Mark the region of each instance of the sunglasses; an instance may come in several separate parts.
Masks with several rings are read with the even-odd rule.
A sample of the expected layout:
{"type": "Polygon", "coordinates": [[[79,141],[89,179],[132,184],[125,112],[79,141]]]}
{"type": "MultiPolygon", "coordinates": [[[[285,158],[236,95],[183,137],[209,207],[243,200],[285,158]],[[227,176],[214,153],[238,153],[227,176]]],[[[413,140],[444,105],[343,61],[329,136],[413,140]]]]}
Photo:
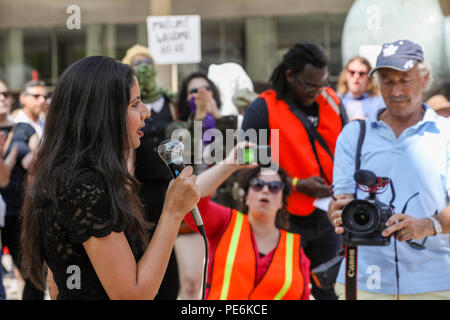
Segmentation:
{"type": "Polygon", "coordinates": [[[48,97],[48,95],[34,94],[28,93],[28,95],[33,96],[36,100],[40,98],[38,97],[42,97],[46,100],[48,97]]]}
{"type": "Polygon", "coordinates": [[[367,75],[369,73],[365,72],[359,71],[361,72],[359,72],[351,70],[348,70],[348,71],[350,74],[352,78],[355,74],[359,74],[360,77],[363,77],[367,75]]]}
{"type": "Polygon", "coordinates": [[[154,65],[153,64],[153,60],[150,58],[147,58],[143,59],[136,59],[133,61],[133,65],[136,67],[142,64],[154,65]]]}
{"type": "MultiPolygon", "coordinates": [[[[191,88],[193,89],[189,90],[189,94],[194,94],[198,93],[198,92],[200,88],[191,88]]],[[[207,90],[207,91],[211,91],[212,90],[210,86],[203,86],[205,87],[201,87],[203,88],[207,90]]]]}
{"type": "Polygon", "coordinates": [[[9,91],[2,91],[1,93],[0,91],[0,95],[4,96],[4,98],[8,98],[11,94],[11,92],[9,91]]]}
{"type": "Polygon", "coordinates": [[[271,193],[275,194],[279,192],[283,189],[285,185],[284,182],[280,181],[276,181],[266,182],[262,180],[257,178],[254,178],[250,180],[250,186],[253,190],[258,192],[260,191],[267,185],[271,193]]]}

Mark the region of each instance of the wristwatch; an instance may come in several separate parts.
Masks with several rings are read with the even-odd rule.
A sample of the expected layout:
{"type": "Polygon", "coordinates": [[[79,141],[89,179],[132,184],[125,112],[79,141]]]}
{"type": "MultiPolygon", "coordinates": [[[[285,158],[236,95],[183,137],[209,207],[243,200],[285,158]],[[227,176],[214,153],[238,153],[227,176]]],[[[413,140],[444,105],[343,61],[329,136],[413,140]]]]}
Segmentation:
{"type": "Polygon", "coordinates": [[[432,221],[435,232],[435,235],[440,235],[442,232],[442,227],[440,223],[436,218],[432,217],[426,217],[432,221]]]}

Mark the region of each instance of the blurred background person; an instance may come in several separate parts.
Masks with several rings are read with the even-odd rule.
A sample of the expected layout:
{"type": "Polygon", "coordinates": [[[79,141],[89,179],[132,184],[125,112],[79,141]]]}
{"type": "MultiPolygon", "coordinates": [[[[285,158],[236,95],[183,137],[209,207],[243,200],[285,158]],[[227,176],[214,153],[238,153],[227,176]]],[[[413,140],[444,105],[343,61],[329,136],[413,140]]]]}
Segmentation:
{"type": "MultiPolygon", "coordinates": [[[[275,300],[279,299],[298,300],[309,300],[310,294],[309,282],[310,262],[300,244],[300,235],[287,232],[277,227],[276,220],[280,221],[285,229],[289,229],[289,213],[285,210],[288,197],[291,191],[289,176],[281,169],[275,171],[270,168],[263,168],[254,164],[244,165],[238,163],[238,149],[243,148],[246,142],[238,144],[230,153],[227,158],[199,175],[197,181],[201,197],[198,207],[203,219],[208,242],[209,256],[206,297],[211,300],[275,300]],[[245,169],[240,172],[238,180],[243,190],[242,205],[244,210],[240,212],[234,208],[225,207],[210,200],[211,195],[228,177],[239,169],[245,169]],[[236,244],[236,251],[230,250],[232,244],[236,244]]],[[[191,216],[184,217],[191,227],[196,228],[191,216]]]]}
{"type": "MultiPolygon", "coordinates": [[[[9,90],[5,82],[0,79],[0,151],[2,155],[0,158],[0,187],[5,187],[9,182],[12,169],[16,162],[18,150],[17,145],[14,146],[5,159],[3,158],[6,139],[6,135],[3,128],[11,127],[14,123],[10,116],[11,107],[13,103],[13,99],[12,94],[9,90]]],[[[3,282],[3,271],[4,267],[2,264],[3,245],[0,237],[0,300],[6,299],[6,294],[3,282]]],[[[0,235],[1,237],[2,230],[5,226],[6,204],[0,192],[0,235]]]]}
{"type": "Polygon", "coordinates": [[[41,113],[45,111],[47,107],[48,91],[47,87],[43,81],[33,79],[25,84],[24,89],[20,95],[19,99],[22,106],[20,110],[15,114],[14,121],[17,122],[22,122],[30,124],[33,128],[40,139],[42,136],[45,123],[44,119],[41,118],[41,113]]]}
{"type": "MultiPolygon", "coordinates": [[[[145,119],[145,127],[141,129],[144,134],[142,138],[140,147],[135,150],[135,158],[133,171],[135,176],[142,184],[139,194],[145,208],[146,220],[157,224],[161,214],[169,182],[173,179],[166,165],[157,154],[157,147],[165,138],[167,126],[177,119],[177,112],[173,102],[174,94],[169,90],[159,87],[156,81],[156,68],[154,60],[148,48],[140,45],[134,45],[127,52],[122,62],[130,65],[135,71],[135,75],[138,80],[141,94],[141,100],[151,112],[151,117],[145,119]]],[[[172,251],[168,266],[160,288],[155,300],[176,300],[179,293],[179,281],[177,261],[174,251],[172,251]]]]}
{"type": "Polygon", "coordinates": [[[356,119],[364,119],[385,106],[378,87],[373,79],[368,76],[371,69],[371,65],[367,59],[361,56],[357,56],[349,60],[349,61],[340,74],[337,86],[337,92],[340,97],[348,115],[349,121],[356,119]]]}
{"type": "MultiPolygon", "coordinates": [[[[40,110],[47,94],[44,84],[41,82],[30,81],[26,86],[20,97],[24,108],[18,116],[24,120],[17,123],[11,120],[10,114],[12,101],[9,94],[5,82],[0,82],[1,101],[0,104],[0,129],[6,138],[2,150],[6,162],[11,169],[9,178],[1,183],[0,192],[6,204],[6,213],[4,227],[1,233],[2,242],[2,246],[7,246],[11,255],[13,261],[19,271],[21,270],[20,223],[24,194],[24,185],[27,175],[27,171],[31,163],[33,157],[33,153],[37,148],[39,144],[39,138],[33,126],[33,123],[37,128],[41,128],[37,123],[33,122],[35,112],[39,115],[40,110]],[[18,161],[11,162],[10,158],[16,158],[18,161]],[[28,114],[33,117],[28,119],[28,114]],[[8,99],[5,99],[5,95],[8,95],[8,99]]],[[[31,299],[42,300],[44,297],[44,292],[38,289],[27,279],[25,279],[25,286],[23,290],[22,299],[27,300],[31,299]]],[[[16,274],[16,278],[21,278],[21,274],[16,274]]]]}
{"type": "Polygon", "coordinates": [[[437,94],[429,98],[426,102],[435,112],[444,117],[450,117],[450,102],[445,96],[441,94],[437,94]]]}

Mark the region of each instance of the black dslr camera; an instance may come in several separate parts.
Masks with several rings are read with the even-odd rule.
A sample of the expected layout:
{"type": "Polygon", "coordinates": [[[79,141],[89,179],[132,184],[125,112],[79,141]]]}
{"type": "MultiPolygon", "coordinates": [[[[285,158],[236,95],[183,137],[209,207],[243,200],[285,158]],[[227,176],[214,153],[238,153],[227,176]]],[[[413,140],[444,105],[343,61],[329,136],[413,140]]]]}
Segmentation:
{"type": "Polygon", "coordinates": [[[370,194],[365,200],[356,199],[347,204],[343,209],[342,215],[342,219],[344,231],[343,236],[343,242],[348,245],[356,246],[360,245],[379,246],[384,246],[390,244],[390,237],[385,238],[381,236],[381,232],[386,228],[385,224],[389,218],[393,213],[393,208],[392,204],[395,198],[395,193],[392,181],[388,178],[382,177],[377,177],[373,172],[366,170],[359,170],[354,173],[354,178],[357,183],[358,188],[363,191],[370,194]],[[384,204],[377,199],[375,195],[385,191],[389,183],[392,191],[392,198],[389,205],[384,204]]]}

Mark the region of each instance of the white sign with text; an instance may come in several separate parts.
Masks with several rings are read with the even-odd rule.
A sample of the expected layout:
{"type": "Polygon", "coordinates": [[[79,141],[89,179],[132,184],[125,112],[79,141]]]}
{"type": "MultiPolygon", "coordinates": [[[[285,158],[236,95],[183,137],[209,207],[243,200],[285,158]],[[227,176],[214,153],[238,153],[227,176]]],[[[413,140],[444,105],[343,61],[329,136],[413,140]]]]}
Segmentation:
{"type": "Polygon", "coordinates": [[[181,16],[147,16],[148,45],[157,65],[172,64],[200,63],[201,59],[201,27],[199,15],[183,15],[181,16]]]}

